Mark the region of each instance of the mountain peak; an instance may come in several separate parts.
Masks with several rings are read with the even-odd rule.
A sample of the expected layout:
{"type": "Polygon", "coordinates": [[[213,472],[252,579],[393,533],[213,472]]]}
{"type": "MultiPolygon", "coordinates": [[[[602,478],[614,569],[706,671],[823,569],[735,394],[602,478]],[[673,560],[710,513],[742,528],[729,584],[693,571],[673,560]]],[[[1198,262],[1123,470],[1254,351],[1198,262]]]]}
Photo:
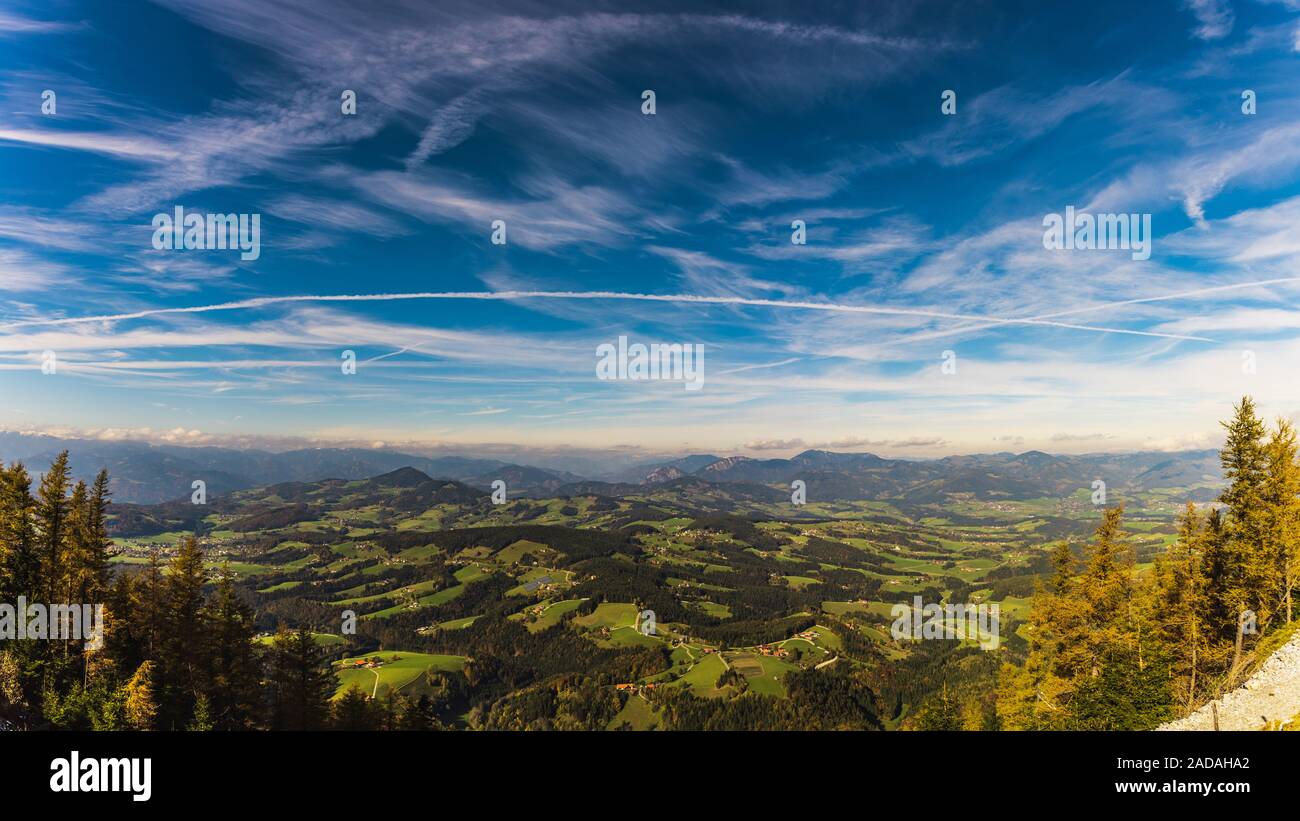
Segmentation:
{"type": "Polygon", "coordinates": [[[1042,451],[1034,450],[1030,450],[1017,455],[1015,459],[1031,462],[1041,462],[1052,461],[1057,458],[1042,451]]]}
{"type": "Polygon", "coordinates": [[[369,480],[376,485],[392,487],[413,487],[431,481],[431,477],[415,468],[406,466],[372,478],[369,480]]]}
{"type": "Polygon", "coordinates": [[[642,482],[645,484],[653,484],[670,481],[681,478],[687,475],[680,469],[671,465],[665,465],[657,468],[649,473],[642,482]]]}

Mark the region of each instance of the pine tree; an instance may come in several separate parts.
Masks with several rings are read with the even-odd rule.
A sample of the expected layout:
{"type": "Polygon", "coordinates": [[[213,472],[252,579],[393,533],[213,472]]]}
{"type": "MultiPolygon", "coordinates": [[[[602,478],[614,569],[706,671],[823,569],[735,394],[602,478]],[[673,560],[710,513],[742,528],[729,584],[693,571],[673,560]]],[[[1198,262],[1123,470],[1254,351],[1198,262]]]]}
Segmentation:
{"type": "Polygon", "coordinates": [[[85,553],[88,549],[89,527],[86,517],[88,504],[88,489],[84,481],[79,481],[74,485],[68,504],[63,553],[63,588],[60,592],[61,601],[79,603],[86,600],[80,594],[83,584],[81,564],[85,553]]]}
{"type": "Polygon", "coordinates": [[[927,701],[918,712],[916,720],[917,728],[922,731],[958,731],[963,729],[964,725],[961,706],[956,700],[950,697],[945,682],[941,693],[927,701]]]}
{"type": "Polygon", "coordinates": [[[261,668],[253,640],[256,632],[252,611],[238,598],[229,569],[225,568],[207,608],[205,620],[208,626],[206,654],[210,664],[208,688],[213,726],[225,730],[253,729],[261,722],[260,686],[261,668]]]}
{"type": "Polygon", "coordinates": [[[1062,542],[1051,552],[1051,564],[1054,570],[1050,586],[1051,592],[1056,595],[1064,595],[1068,590],[1069,586],[1077,571],[1074,555],[1068,542],[1062,542]]]}
{"type": "Polygon", "coordinates": [[[1233,550],[1222,509],[1216,508],[1210,511],[1206,518],[1203,536],[1206,585],[1204,606],[1205,610],[1205,627],[1210,631],[1216,646],[1221,646],[1224,641],[1231,643],[1235,635],[1235,625],[1245,597],[1243,568],[1233,550]]]}
{"type": "Polygon", "coordinates": [[[272,719],[274,729],[291,730],[316,730],[325,728],[330,714],[329,703],[333,688],[333,676],[324,662],[324,653],[315,641],[311,631],[304,627],[292,632],[282,628],[273,641],[270,681],[272,700],[272,719]]]}
{"type": "Polygon", "coordinates": [[[25,729],[29,726],[30,708],[25,690],[25,683],[19,654],[8,650],[0,649],[0,718],[19,729],[25,729]]]}
{"type": "MultiPolygon", "coordinates": [[[[1292,422],[1280,418],[1264,449],[1267,463],[1267,472],[1263,487],[1264,521],[1264,553],[1261,562],[1272,565],[1269,575],[1269,598],[1278,606],[1286,623],[1293,620],[1292,596],[1297,584],[1297,574],[1300,569],[1300,462],[1297,457],[1297,436],[1292,422]]],[[[1268,619],[1265,613],[1260,619],[1267,625],[1268,619]]]]}
{"type": "MultiPolygon", "coordinates": [[[[68,506],[62,560],[62,589],[60,593],[60,601],[76,604],[86,601],[78,594],[81,587],[81,571],[80,562],[89,533],[85,517],[88,495],[88,489],[84,482],[78,481],[74,487],[68,506]]],[[[69,658],[72,643],[65,637],[62,642],[62,654],[65,661],[69,658]]]]}
{"type": "Polygon", "coordinates": [[[201,692],[196,698],[193,715],[186,727],[186,731],[197,732],[204,732],[212,730],[213,726],[208,697],[201,692]]]}
{"type": "Polygon", "coordinates": [[[154,679],[155,663],[151,661],[144,661],[136,671],[124,689],[125,701],[125,718],[128,726],[136,730],[149,730],[154,729],[158,711],[158,706],[154,679]]]}
{"type": "Polygon", "coordinates": [[[40,560],[34,526],[35,504],[31,494],[31,478],[23,465],[18,463],[7,469],[0,465],[0,600],[15,603],[20,595],[32,600],[39,594],[40,560]]]}
{"type": "Polygon", "coordinates": [[[380,720],[375,704],[356,686],[350,688],[332,704],[332,725],[334,729],[348,731],[377,730],[380,720]]]}
{"type": "Polygon", "coordinates": [[[202,552],[194,538],[186,537],[169,564],[164,586],[165,596],[165,631],[159,660],[161,664],[160,717],[166,728],[183,726],[193,712],[195,698],[204,684],[204,651],[202,638],[205,633],[202,590],[207,579],[202,552]]]}
{"type": "Polygon", "coordinates": [[[1070,588],[1070,594],[1058,601],[1054,617],[1053,632],[1057,635],[1058,647],[1056,667],[1059,674],[1067,678],[1096,677],[1102,669],[1102,657],[1110,646],[1123,643],[1130,624],[1133,583],[1131,575],[1133,560],[1132,550],[1123,540],[1121,529],[1123,507],[1106,508],[1093,540],[1086,550],[1084,566],[1070,588]]]}
{"type": "Polygon", "coordinates": [[[64,565],[70,504],[67,495],[69,480],[68,452],[65,450],[58,455],[47,472],[42,477],[38,490],[35,514],[40,557],[39,577],[42,583],[43,601],[47,603],[64,601],[63,593],[66,580],[66,569],[64,565]]]}
{"type": "Polygon", "coordinates": [[[437,717],[434,702],[427,694],[422,694],[417,698],[404,700],[399,709],[395,729],[405,731],[417,731],[440,730],[445,728],[437,717]]]}
{"type": "Polygon", "coordinates": [[[1158,644],[1149,636],[1137,636],[1134,644],[1113,644],[1105,647],[1096,676],[1086,677],[1079,681],[1070,703],[1070,729],[1111,731],[1148,729],[1172,717],[1172,703],[1168,686],[1169,668],[1158,644]]]}
{"type": "Polygon", "coordinates": [[[92,488],[87,489],[83,483],[78,483],[71,502],[72,532],[69,561],[70,600],[87,603],[103,603],[109,583],[112,542],[107,533],[107,510],[109,499],[107,471],[100,471],[92,488]]]}
{"type": "Polygon", "coordinates": [[[1171,673],[1179,680],[1185,680],[1185,706],[1189,711],[1196,702],[1200,673],[1207,655],[1207,638],[1204,622],[1207,612],[1207,583],[1205,575],[1205,532],[1203,519],[1192,502],[1188,502],[1180,522],[1178,538],[1155,563],[1156,622],[1161,638],[1172,651],[1171,673]]]}
{"type": "Polygon", "coordinates": [[[1230,421],[1223,424],[1227,432],[1220,457],[1227,486],[1219,497],[1229,513],[1225,523],[1229,540],[1228,549],[1224,557],[1228,565],[1223,569],[1237,586],[1232,595],[1237,610],[1231,616],[1235,636],[1241,612],[1247,609],[1254,611],[1260,620],[1265,620],[1273,605],[1270,594],[1274,565],[1266,546],[1265,488],[1268,468],[1268,459],[1263,442],[1266,432],[1265,425],[1256,414],[1253,399],[1244,396],[1230,421]]]}
{"type": "Polygon", "coordinates": [[[143,570],[132,577],[125,577],[115,586],[112,596],[116,611],[125,614],[123,627],[109,635],[110,652],[123,670],[135,669],[144,660],[159,658],[167,629],[166,606],[166,583],[160,556],[155,550],[150,554],[143,570]]]}

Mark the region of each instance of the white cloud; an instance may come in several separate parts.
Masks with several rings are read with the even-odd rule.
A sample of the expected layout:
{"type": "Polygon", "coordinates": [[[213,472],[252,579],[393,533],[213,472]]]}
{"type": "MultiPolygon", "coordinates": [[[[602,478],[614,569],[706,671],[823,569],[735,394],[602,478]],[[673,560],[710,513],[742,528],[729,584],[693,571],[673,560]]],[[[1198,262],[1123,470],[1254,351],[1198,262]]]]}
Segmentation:
{"type": "Polygon", "coordinates": [[[1235,21],[1235,15],[1227,0],[1184,0],[1184,6],[1190,10],[1199,22],[1195,33],[1198,38],[1205,40],[1214,40],[1223,38],[1231,32],[1235,21]]]}
{"type": "Polygon", "coordinates": [[[176,158],[178,154],[162,142],[141,136],[108,133],[60,131],[32,129],[0,128],[0,141],[36,146],[79,150],[116,156],[128,159],[167,162],[176,158]]]}

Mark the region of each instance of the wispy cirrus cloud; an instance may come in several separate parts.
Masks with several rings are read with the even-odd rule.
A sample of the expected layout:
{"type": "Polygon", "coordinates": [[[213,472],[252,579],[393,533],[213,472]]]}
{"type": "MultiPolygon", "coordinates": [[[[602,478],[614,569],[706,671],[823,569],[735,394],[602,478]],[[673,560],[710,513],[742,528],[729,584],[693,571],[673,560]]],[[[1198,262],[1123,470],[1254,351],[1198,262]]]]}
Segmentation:
{"type": "Polygon", "coordinates": [[[1235,16],[1227,0],[1184,0],[1183,5],[1193,13],[1198,24],[1194,35],[1203,40],[1216,40],[1227,36],[1231,31],[1235,22],[1235,16]]]}
{"type": "MultiPolygon", "coordinates": [[[[1112,448],[1212,429],[1226,391],[1249,390],[1273,405],[1296,397],[1275,375],[1294,353],[1294,213],[1300,102],[1284,82],[1294,25],[1279,6],[1237,5],[1225,34],[1188,47],[1189,15],[1149,15],[1131,29],[1075,25],[1052,9],[1013,21],[955,6],[825,7],[792,16],[772,7],[741,14],[541,7],[503,0],[458,4],[235,1],[217,6],[169,0],[148,11],[161,39],[197,55],[189,91],[170,97],[103,62],[125,58],[94,38],[58,38],[68,55],[25,52],[0,83],[0,100],[16,112],[0,135],[9,204],[0,209],[0,287],[8,296],[0,323],[0,387],[84,427],[172,429],[184,407],[186,433],[241,415],[246,429],[359,431],[365,441],[421,430],[563,442],[627,443],[651,432],[683,442],[817,443],[831,448],[876,447],[906,456],[988,446],[1015,417],[1026,445],[1072,449],[1097,430],[1112,448]],[[659,385],[595,383],[593,346],[618,337],[705,344],[709,369],[704,397],[659,385]],[[1155,255],[1141,263],[1122,253],[1058,253],[1042,248],[1042,215],[1066,207],[1155,212],[1155,255]],[[149,216],[179,204],[197,210],[262,213],[264,255],[252,264],[230,254],[152,249],[149,216]],[[60,90],[60,116],[45,120],[33,103],[48,77],[60,90]],[[49,380],[35,368],[44,349],[58,351],[68,368],[49,380]],[[1258,116],[1242,116],[1237,95],[1246,82],[1261,93],[1258,116]],[[939,90],[959,90],[957,114],[939,112],[939,90]],[[1255,382],[1240,373],[1240,351],[1260,356],[1255,382]],[[356,116],[339,111],[342,89],[358,92],[356,116]],[[658,113],[641,114],[640,93],[657,91],[658,113]],[[789,242],[793,219],[807,223],[807,245],[789,242]],[[495,219],[508,225],[504,247],[487,240],[495,219]],[[357,353],[357,374],[339,371],[340,351],[357,353]],[[955,351],[957,372],[940,373],[940,353],[955,351]]],[[[1207,3],[1196,26],[1225,23],[1207,3]]],[[[164,58],[144,48],[141,67],[164,58]]]]}
{"type": "Polygon", "coordinates": [[[50,34],[63,33],[80,29],[82,24],[64,21],[38,19],[21,15],[11,10],[0,9],[0,37],[8,36],[50,34]]]}
{"type": "Polygon", "coordinates": [[[46,290],[55,286],[68,272],[67,268],[60,264],[48,261],[20,249],[0,247],[0,292],[29,292],[46,290]]]}
{"type": "Polygon", "coordinates": [[[77,132],[57,130],[2,128],[0,132],[0,142],[18,143],[32,146],[59,149],[69,149],[116,156],[137,160],[146,160],[156,162],[169,162],[177,158],[177,153],[161,141],[138,135],[92,132],[77,132]]]}

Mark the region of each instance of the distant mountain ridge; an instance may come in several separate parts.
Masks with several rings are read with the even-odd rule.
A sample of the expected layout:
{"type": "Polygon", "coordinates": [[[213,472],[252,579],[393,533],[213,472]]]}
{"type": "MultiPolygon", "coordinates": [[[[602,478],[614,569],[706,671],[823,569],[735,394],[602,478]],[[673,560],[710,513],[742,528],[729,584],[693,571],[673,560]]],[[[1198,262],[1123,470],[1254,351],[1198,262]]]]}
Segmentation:
{"type": "Polygon", "coordinates": [[[22,460],[33,474],[43,471],[61,450],[68,450],[73,477],[89,481],[101,468],[108,468],[115,501],[148,505],[190,496],[192,481],[204,480],[210,497],[242,489],[292,482],[310,482],[328,479],[364,479],[404,468],[413,468],[428,476],[454,480],[487,489],[497,477],[506,480],[511,492],[542,492],[583,478],[564,471],[512,464],[494,459],[480,459],[455,456],[426,457],[392,451],[357,448],[322,448],[278,452],[210,447],[194,447],[126,441],[102,441],[0,432],[0,461],[7,464],[22,460]]]}
{"type": "Polygon", "coordinates": [[[358,448],[320,448],[281,452],[73,439],[0,432],[0,462],[24,461],[34,474],[44,469],[59,451],[68,448],[74,477],[89,480],[101,467],[109,470],[116,502],[150,504],[189,497],[193,480],[205,480],[210,498],[243,489],[288,483],[367,479],[385,474],[419,484],[430,478],[488,491],[496,479],[505,480],[510,496],[546,497],[590,493],[622,497],[657,491],[675,493],[704,484],[741,485],[734,490],[746,496],[774,494],[797,479],[806,483],[809,500],[900,499],[921,505],[964,495],[982,500],[1015,499],[1068,495],[1100,478],[1111,489],[1199,488],[1205,499],[1222,480],[1217,451],[1149,452],[1065,456],[1033,451],[952,456],[930,460],[891,459],[873,454],[807,450],[789,458],[756,459],[751,457],[696,454],[664,462],[650,462],[597,478],[544,467],[459,456],[427,457],[393,451],[358,448]],[[418,472],[422,479],[401,469],[418,472]]]}
{"type": "Polygon", "coordinates": [[[805,481],[810,499],[904,498],[913,503],[937,502],[954,495],[967,494],[981,500],[1028,498],[1065,495],[1101,479],[1111,489],[1154,490],[1162,487],[1211,488],[1223,481],[1217,451],[1209,450],[1177,453],[1149,452],[1071,456],[1045,454],[1039,451],[952,456],[934,460],[886,459],[870,453],[859,454],[809,450],[788,459],[753,459],[738,456],[715,460],[692,475],[710,482],[745,482],[761,484],[787,484],[797,479],[805,481]]]}

